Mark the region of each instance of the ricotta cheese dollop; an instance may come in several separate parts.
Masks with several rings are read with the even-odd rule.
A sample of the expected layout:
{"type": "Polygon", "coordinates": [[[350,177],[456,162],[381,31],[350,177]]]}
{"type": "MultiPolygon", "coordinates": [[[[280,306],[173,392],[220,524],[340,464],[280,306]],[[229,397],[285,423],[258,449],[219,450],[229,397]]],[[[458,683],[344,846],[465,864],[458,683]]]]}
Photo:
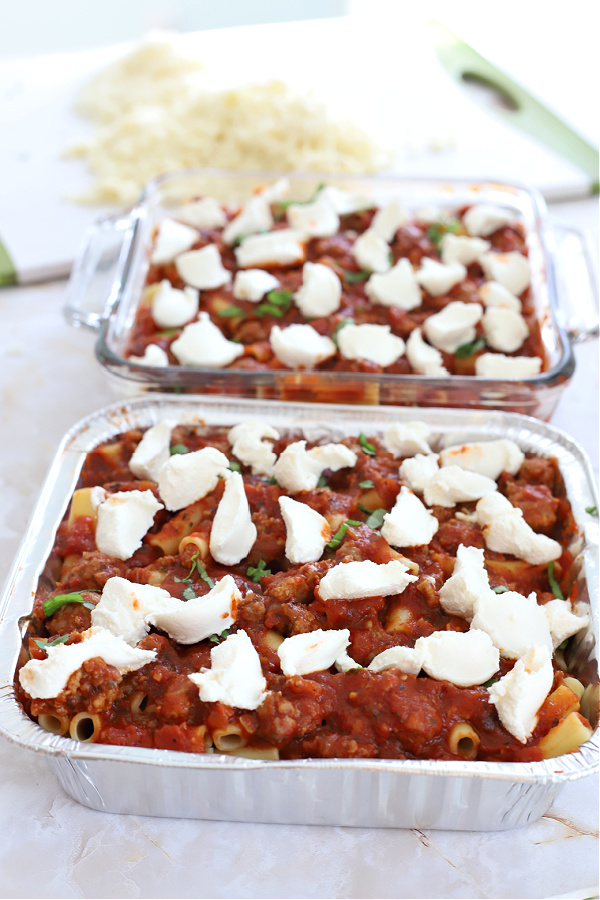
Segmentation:
{"type": "Polygon", "coordinates": [[[299,289],[294,295],[294,303],[306,318],[315,318],[329,315],[339,309],[341,304],[342,288],[340,280],[336,274],[330,267],[323,264],[308,262],[304,264],[302,273],[303,283],[299,289]]]}
{"type": "Polygon", "coordinates": [[[227,456],[213,447],[207,447],[185,454],[175,454],[160,468],[158,484],[159,494],[167,509],[171,511],[179,510],[204,497],[216,488],[219,478],[226,478],[230,470],[227,456]]]}
{"type": "Polygon", "coordinates": [[[437,518],[430,513],[416,495],[406,487],[402,486],[391,512],[384,515],[381,535],[391,546],[399,548],[427,545],[438,530],[439,524],[437,518]]]}
{"type": "Polygon", "coordinates": [[[171,345],[170,349],[182,365],[223,368],[245,353],[241,344],[228,340],[210,318],[207,312],[201,312],[197,322],[192,322],[184,328],[181,334],[171,345]]]}
{"type": "Polygon", "coordinates": [[[497,552],[511,554],[534,565],[548,563],[559,558],[562,553],[562,547],[558,542],[542,534],[536,533],[524,519],[522,510],[513,506],[507,498],[497,492],[479,500],[476,508],[477,520],[481,527],[487,547],[497,552]]]}
{"type": "Polygon", "coordinates": [[[367,597],[396,595],[402,593],[409,584],[418,579],[397,559],[384,564],[377,564],[369,560],[337,564],[330,569],[321,580],[317,589],[319,595],[323,600],[334,599],[358,599],[367,597]]]}
{"type": "Polygon", "coordinates": [[[531,735],[538,721],[537,713],[552,687],[554,673],[550,653],[546,647],[531,647],[506,675],[488,688],[490,702],[495,706],[501,722],[508,732],[524,744],[531,735]]]}
{"type": "Polygon", "coordinates": [[[405,346],[403,339],[391,333],[390,325],[367,324],[358,325],[348,324],[338,332],[338,343],[341,356],[347,359],[366,360],[375,363],[383,368],[391,365],[404,354],[405,346]]]}
{"type": "Polygon", "coordinates": [[[409,311],[418,307],[422,304],[422,293],[410,261],[406,258],[402,258],[392,268],[382,274],[372,273],[365,286],[366,295],[375,303],[387,307],[396,307],[409,311]]]}
{"type": "Polygon", "coordinates": [[[166,329],[179,327],[194,319],[198,312],[199,306],[199,293],[195,288],[187,287],[182,290],[175,289],[167,279],[162,279],[152,299],[152,316],[157,326],[166,329]]]}
{"type": "Polygon", "coordinates": [[[448,353],[454,353],[460,346],[472,342],[476,335],[475,326],[482,317],[483,313],[482,307],[477,303],[465,303],[461,301],[452,301],[439,312],[427,318],[423,326],[427,339],[437,348],[448,353]]]}
{"type": "Polygon", "coordinates": [[[109,494],[97,508],[96,545],[99,551],[122,560],[129,559],[137,549],[141,547],[143,538],[152,526],[156,512],[165,507],[156,500],[151,490],[140,491],[134,490],[109,494]]]}
{"type": "Polygon", "coordinates": [[[223,565],[235,565],[248,555],[257,537],[257,529],[253,522],[242,476],[237,472],[230,472],[227,477],[223,494],[216,511],[212,525],[209,545],[211,556],[223,565]]]}
{"type": "Polygon", "coordinates": [[[306,504],[297,501],[289,497],[281,496],[278,501],[286,528],[285,556],[293,564],[301,564],[316,561],[320,559],[324,551],[326,543],[331,539],[331,529],[326,518],[306,504]]]}
{"type": "Polygon", "coordinates": [[[327,359],[335,355],[337,351],[336,345],[329,337],[320,335],[310,324],[293,324],[283,329],[276,325],[272,329],[270,335],[270,342],[274,353],[280,361],[290,368],[312,368],[327,359]]]}
{"type": "Polygon", "coordinates": [[[185,283],[199,289],[212,289],[229,284],[232,275],[223,265],[219,249],[216,244],[210,244],[199,249],[188,251],[177,256],[175,260],[175,266],[179,275],[185,283]]]}
{"type": "Polygon", "coordinates": [[[258,708],[264,700],[267,692],[267,685],[261,669],[260,658],[247,633],[240,629],[211,650],[211,669],[204,668],[199,672],[188,676],[199,688],[200,699],[205,702],[220,702],[232,707],[253,710],[258,708]]]}

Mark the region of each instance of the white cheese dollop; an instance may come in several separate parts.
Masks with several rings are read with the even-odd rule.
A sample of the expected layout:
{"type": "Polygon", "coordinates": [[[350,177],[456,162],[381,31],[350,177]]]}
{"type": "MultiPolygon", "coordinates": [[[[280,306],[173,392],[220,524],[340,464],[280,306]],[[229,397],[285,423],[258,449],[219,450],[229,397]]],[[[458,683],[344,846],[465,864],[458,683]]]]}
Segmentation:
{"type": "Polygon", "coordinates": [[[497,486],[495,481],[483,475],[463,469],[455,465],[451,465],[440,469],[424,486],[424,501],[429,506],[435,506],[452,507],[458,503],[478,500],[485,495],[497,491],[497,486]]]}
{"type": "Polygon", "coordinates": [[[369,560],[337,564],[329,569],[320,582],[317,590],[321,599],[359,599],[367,597],[396,595],[402,593],[409,584],[418,579],[397,559],[384,564],[377,564],[369,560]]]}
{"type": "Polygon", "coordinates": [[[424,342],[420,328],[415,328],[410,334],[406,343],[406,356],[412,368],[416,373],[432,377],[446,376],[449,374],[443,363],[443,359],[441,353],[435,348],[424,342]]]}
{"type": "Polygon", "coordinates": [[[195,644],[214,634],[220,634],[235,623],[241,595],[232,576],[228,574],[217,582],[208,594],[185,601],[171,597],[169,602],[148,610],[145,621],[166,632],[173,640],[185,645],[195,644]]]}
{"type": "Polygon", "coordinates": [[[489,307],[483,315],[482,323],[487,345],[496,350],[507,353],[514,352],[520,348],[529,333],[527,322],[519,312],[501,307],[489,307]]]}
{"type": "Polygon", "coordinates": [[[302,262],[305,258],[304,235],[296,229],[281,229],[265,234],[258,234],[245,238],[235,250],[236,261],[240,268],[250,268],[258,266],[277,265],[286,266],[302,262]]]}
{"type": "Polygon", "coordinates": [[[478,288],[478,295],[486,308],[498,307],[512,310],[520,313],[522,306],[520,299],[510,292],[507,288],[495,281],[486,281],[478,288]]]}
{"type": "Polygon", "coordinates": [[[392,546],[398,548],[428,545],[440,525],[437,518],[430,513],[416,495],[406,487],[402,486],[391,512],[384,515],[381,536],[392,546]]]}
{"type": "Polygon", "coordinates": [[[270,203],[277,203],[285,199],[289,194],[291,187],[289,180],[285,177],[283,177],[276,180],[276,181],[260,190],[260,196],[270,203]]]}
{"type": "Polygon", "coordinates": [[[276,456],[272,448],[273,444],[263,439],[270,438],[276,441],[279,437],[279,432],[270,426],[259,422],[250,421],[240,423],[229,430],[228,439],[231,445],[233,454],[245,465],[250,466],[254,475],[272,475],[274,465],[276,461],[276,456]]]}
{"type": "Polygon", "coordinates": [[[505,253],[490,252],[482,255],[479,260],[487,279],[499,283],[514,295],[519,296],[530,285],[531,271],[529,260],[518,251],[513,251],[505,253]]]}
{"type": "Polygon", "coordinates": [[[215,488],[220,477],[225,479],[229,471],[229,460],[224,454],[212,447],[205,447],[200,450],[182,454],[174,454],[161,468],[158,481],[159,493],[167,509],[171,511],[179,510],[204,497],[215,488]]]}
{"type": "Polygon", "coordinates": [[[571,606],[568,601],[556,598],[541,607],[547,620],[552,639],[553,648],[558,647],[563,641],[572,636],[587,626],[590,618],[586,615],[577,615],[572,612],[571,606]]]}
{"type": "Polygon", "coordinates": [[[296,501],[289,497],[281,496],[278,501],[286,528],[285,556],[293,564],[307,563],[319,560],[324,552],[325,545],[331,538],[331,530],[327,519],[306,504],[296,501]]]}
{"type": "Polygon", "coordinates": [[[277,651],[280,659],[282,672],[287,676],[302,675],[330,668],[336,661],[339,656],[345,660],[347,654],[346,649],[349,643],[350,633],[348,629],[334,630],[325,630],[318,629],[314,631],[293,635],[282,642],[277,651]]]}
{"type": "Polygon", "coordinates": [[[409,674],[418,675],[421,670],[423,661],[423,650],[422,645],[418,651],[415,647],[399,646],[395,646],[387,649],[376,655],[372,660],[368,666],[368,670],[377,672],[392,668],[396,668],[405,673],[409,674]]]}
{"type": "Polygon", "coordinates": [[[512,670],[488,689],[490,702],[495,706],[500,720],[505,729],[522,743],[526,743],[537,724],[538,718],[537,713],[552,687],[553,679],[553,670],[550,653],[546,647],[532,647],[523,657],[516,662],[512,670]]]}
{"type": "Polygon", "coordinates": [[[390,325],[367,324],[358,325],[350,324],[339,330],[337,339],[341,356],[347,359],[372,361],[383,368],[391,365],[401,357],[406,349],[403,339],[391,333],[390,325]]]}
{"type": "Polygon", "coordinates": [[[199,293],[195,288],[187,287],[182,290],[173,288],[169,280],[165,279],[159,285],[157,290],[152,299],[152,316],[158,328],[176,328],[194,319],[198,312],[199,304],[199,293]]]}
{"type": "Polygon", "coordinates": [[[110,494],[97,508],[96,545],[99,551],[122,560],[129,559],[142,545],[142,539],[153,525],[155,513],[164,507],[156,499],[150,490],[141,491],[135,490],[110,494]]]}
{"type": "Polygon", "coordinates": [[[164,420],[158,424],[149,428],[144,434],[131,457],[129,467],[135,476],[141,479],[147,479],[158,482],[158,475],[161,467],[170,457],[170,450],[171,434],[176,423],[171,420],[164,420]]]}
{"type": "Polygon", "coordinates": [[[416,280],[430,295],[439,296],[446,294],[456,285],[463,281],[467,274],[466,267],[460,263],[456,262],[449,264],[442,263],[429,257],[423,257],[420,268],[416,272],[416,280]]]}
{"type": "Polygon", "coordinates": [[[429,482],[439,471],[439,455],[431,453],[427,454],[418,453],[413,457],[409,457],[402,462],[399,468],[399,473],[401,480],[407,484],[410,489],[418,493],[423,493],[425,487],[429,482]]]}
{"type": "Polygon", "coordinates": [[[471,443],[448,447],[440,452],[440,463],[442,467],[456,465],[462,468],[488,477],[494,480],[498,479],[502,472],[506,471],[513,475],[517,473],[525,459],[525,455],[514,441],[507,439],[499,439],[478,443],[471,443]]]}
{"type": "Polygon", "coordinates": [[[342,468],[354,466],[357,460],[356,454],[343,444],[329,444],[306,450],[306,441],[302,440],[288,445],[279,457],[273,469],[273,476],[281,487],[289,493],[314,490],[322,473],[326,469],[330,469],[335,472],[342,468]]]}
{"type": "Polygon", "coordinates": [[[523,559],[533,565],[546,564],[560,557],[562,553],[562,547],[558,542],[542,534],[537,534],[528,524],[523,517],[522,510],[513,506],[507,498],[497,492],[478,501],[476,509],[478,522],[482,528],[485,541],[488,548],[497,552],[511,554],[518,558],[523,559]]]}
{"type": "Polygon", "coordinates": [[[213,243],[199,249],[185,252],[176,257],[175,266],[179,275],[185,283],[199,289],[212,289],[229,284],[232,275],[223,265],[218,246],[213,243]]]}
{"type": "Polygon", "coordinates": [[[397,307],[409,311],[418,307],[422,304],[422,294],[410,261],[406,258],[401,258],[392,268],[382,274],[372,274],[365,285],[366,294],[374,303],[388,307],[397,307]]]}
{"type": "Polygon", "coordinates": [[[532,357],[512,357],[499,353],[485,353],[476,358],[475,365],[476,375],[484,378],[507,380],[518,380],[531,378],[540,374],[542,365],[542,359],[536,356],[532,357]]]}
{"type": "Polygon", "coordinates": [[[440,246],[442,262],[447,265],[454,263],[458,263],[467,266],[477,261],[482,254],[489,250],[490,243],[478,237],[461,236],[446,232],[443,236],[440,242],[440,246]]]}
{"type": "Polygon", "coordinates": [[[221,228],[225,226],[227,222],[227,217],[219,202],[210,196],[184,204],[175,213],[177,219],[189,225],[199,229],[210,229],[221,228]]]}
{"type": "Polygon", "coordinates": [[[399,457],[412,456],[416,454],[431,454],[431,449],[428,442],[431,432],[429,426],[422,422],[416,421],[402,423],[394,423],[384,430],[383,441],[385,447],[395,458],[399,457]]]}
{"type": "Polygon", "coordinates": [[[146,620],[147,614],[152,610],[163,607],[173,600],[169,592],[155,585],[134,583],[120,576],[113,576],[106,581],[99,601],[91,612],[92,625],[103,628],[117,636],[121,636],[128,644],[134,646],[149,632],[149,625],[146,620]]]}
{"type": "Polygon", "coordinates": [[[200,235],[196,230],[170,218],[165,218],[160,223],[156,237],[151,258],[152,264],[162,264],[170,262],[179,254],[186,251],[199,239],[200,235]]]}
{"type": "Polygon", "coordinates": [[[474,614],[474,606],[479,597],[490,592],[488,576],[484,563],[484,550],[459,544],[453,573],[442,586],[439,592],[440,604],[448,614],[460,616],[470,621],[474,614]]]}
{"type": "Polygon", "coordinates": [[[266,293],[279,287],[280,283],[276,277],[261,269],[245,269],[237,272],[234,279],[233,286],[233,294],[235,299],[241,300],[245,300],[256,303],[260,301],[266,293]]]}
{"type": "Polygon", "coordinates": [[[224,227],[223,238],[226,244],[230,246],[237,240],[246,236],[268,231],[273,226],[274,222],[268,199],[262,194],[258,194],[250,199],[244,206],[240,213],[224,227]]]}
{"type": "Polygon", "coordinates": [[[64,690],[71,675],[79,669],[88,660],[101,657],[107,665],[114,666],[122,675],[140,668],[153,660],[156,656],[156,652],[132,647],[123,639],[100,627],[93,627],[82,634],[84,639],[78,644],[49,646],[46,651],[47,656],[44,660],[31,659],[19,670],[19,679],[22,687],[32,699],[48,699],[56,697],[64,690]]]}
{"type": "Polygon", "coordinates": [[[463,216],[463,222],[470,235],[485,237],[492,235],[499,228],[510,224],[514,222],[515,215],[513,212],[498,206],[483,203],[471,206],[463,216]]]}
{"type": "Polygon", "coordinates": [[[423,653],[422,668],[429,676],[438,680],[444,680],[461,687],[467,687],[482,684],[491,678],[499,668],[499,654],[488,635],[483,632],[472,629],[468,632],[438,631],[426,637],[419,638],[415,643],[415,650],[423,653]]]}
{"type": "Polygon", "coordinates": [[[312,237],[327,237],[336,234],[339,229],[339,218],[328,195],[322,190],[313,202],[302,204],[290,204],[287,208],[287,220],[290,226],[312,237]]]}
{"type": "Polygon", "coordinates": [[[336,345],[329,337],[320,335],[310,324],[293,324],[283,329],[274,324],[270,334],[270,342],[274,353],[280,361],[290,368],[312,368],[327,359],[335,355],[337,351],[336,345]]]}
{"type": "Polygon", "coordinates": [[[182,365],[222,368],[228,365],[244,353],[244,348],[241,344],[228,340],[210,318],[207,312],[201,312],[198,321],[186,326],[179,337],[171,344],[171,350],[182,365]]]}
{"type": "Polygon", "coordinates": [[[367,209],[373,208],[374,204],[373,199],[365,195],[353,193],[343,190],[332,185],[326,185],[320,192],[320,196],[325,196],[339,215],[346,215],[367,209]]]}
{"type": "Polygon", "coordinates": [[[373,218],[370,228],[378,234],[388,243],[392,241],[396,233],[401,226],[407,222],[408,216],[396,197],[385,206],[379,209],[373,218]]]}
{"type": "Polygon", "coordinates": [[[339,309],[341,304],[342,288],[340,280],[334,271],[328,266],[318,263],[308,262],[304,264],[302,273],[303,283],[299,289],[294,295],[294,302],[306,318],[313,318],[327,316],[339,309]]]}
{"type": "Polygon", "coordinates": [[[352,254],[356,262],[361,269],[366,271],[380,273],[386,272],[391,268],[390,249],[388,243],[373,229],[369,228],[356,239],[352,247],[352,254]]]}
{"type": "Polygon", "coordinates": [[[257,537],[257,529],[253,523],[242,476],[237,472],[230,472],[227,478],[224,491],[216,511],[212,525],[209,544],[211,557],[224,565],[235,565],[248,555],[257,537]]]}
{"type": "Polygon", "coordinates": [[[551,650],[552,645],[548,622],[541,606],[537,604],[536,596],[533,592],[527,597],[513,591],[507,591],[499,594],[491,591],[480,594],[474,605],[474,614],[470,628],[479,629],[487,633],[504,658],[519,658],[533,646],[543,646],[551,650]]]}
{"type": "Polygon", "coordinates": [[[258,708],[265,698],[267,685],[261,669],[260,658],[249,637],[245,631],[240,630],[216,646],[211,651],[211,669],[203,668],[200,673],[195,673],[188,676],[199,688],[200,699],[205,702],[220,702],[232,707],[253,710],[258,708]]]}
{"type": "Polygon", "coordinates": [[[465,303],[461,301],[452,301],[439,312],[427,318],[423,326],[427,340],[437,348],[448,353],[454,353],[460,346],[472,342],[476,335],[475,325],[482,318],[483,310],[479,303],[465,303]]]}
{"type": "Polygon", "coordinates": [[[168,355],[165,350],[156,344],[151,343],[146,346],[143,357],[131,356],[128,358],[130,362],[145,365],[157,367],[165,367],[169,365],[169,360],[168,355]]]}

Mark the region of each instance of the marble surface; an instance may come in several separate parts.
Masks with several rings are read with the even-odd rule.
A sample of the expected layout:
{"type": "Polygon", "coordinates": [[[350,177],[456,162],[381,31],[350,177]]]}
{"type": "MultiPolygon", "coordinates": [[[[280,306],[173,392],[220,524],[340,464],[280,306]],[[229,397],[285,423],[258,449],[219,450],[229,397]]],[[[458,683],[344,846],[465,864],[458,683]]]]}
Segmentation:
{"type": "MultiPolygon", "coordinates": [[[[596,895],[598,876],[598,778],[593,776],[566,786],[547,815],[527,827],[513,832],[467,833],[257,825],[119,816],[96,812],[80,806],[65,795],[43,759],[0,738],[0,820],[3,839],[0,845],[0,897],[340,897],[499,898],[588,897],[596,895]]],[[[0,290],[0,488],[0,584],[6,579],[57,444],[66,430],[80,418],[116,398],[94,358],[94,334],[68,327],[61,314],[65,284],[56,283],[0,290]]],[[[586,449],[598,477],[598,345],[593,340],[576,348],[577,370],[556,411],[552,422],[572,435],[586,449]]],[[[598,232],[598,201],[591,199],[552,207],[551,214],[558,220],[587,229],[596,245],[598,232]]]]}

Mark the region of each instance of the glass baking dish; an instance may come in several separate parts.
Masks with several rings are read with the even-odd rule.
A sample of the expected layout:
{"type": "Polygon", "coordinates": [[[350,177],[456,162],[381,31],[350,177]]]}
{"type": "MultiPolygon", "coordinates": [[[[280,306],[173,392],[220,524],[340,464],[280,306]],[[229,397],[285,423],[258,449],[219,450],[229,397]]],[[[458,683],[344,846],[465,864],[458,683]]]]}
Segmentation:
{"type": "Polygon", "coordinates": [[[120,401],[98,411],[78,423],[63,437],[0,601],[0,732],[24,749],[42,752],[65,791],[83,805],[108,812],[239,821],[467,830],[499,830],[520,827],[544,814],[566,782],[583,777],[597,770],[599,733],[597,725],[598,673],[597,651],[598,523],[585,510],[599,503],[586,453],[565,434],[540,421],[515,414],[462,409],[459,425],[454,410],[426,408],[418,417],[430,427],[437,448],[473,439],[510,438],[525,451],[557,457],[579,532],[572,550],[579,560],[578,601],[593,605],[588,627],[571,640],[565,653],[568,670],[586,685],[582,705],[596,732],[574,752],[537,762],[511,763],[473,761],[356,759],[255,760],[229,756],[82,743],[47,732],[26,716],[15,698],[13,682],[15,667],[39,578],[52,577],[46,564],[57,528],[67,508],[87,451],[125,430],[148,427],[166,418],[229,426],[241,421],[267,421],[278,429],[303,429],[309,439],[335,439],[362,431],[377,436],[391,423],[414,421],[414,409],[302,403],[292,409],[258,401],[211,397],[193,398],[155,395],[120,401]]]}
{"type": "Polygon", "coordinates": [[[189,392],[274,400],[466,408],[475,407],[520,412],[548,420],[574,371],[573,343],[598,334],[593,267],[584,236],[572,229],[550,224],[542,195],[525,187],[489,182],[471,183],[464,181],[278,173],[238,173],[203,170],[163,176],[149,184],[136,207],[124,216],[101,220],[86,235],[68,286],[64,313],[72,324],[97,329],[96,355],[120,396],[144,391],[189,392]],[[170,365],[160,368],[135,363],[125,357],[149,266],[149,248],[156,223],[176,206],[193,197],[207,195],[227,204],[242,204],[260,187],[272,184],[284,176],[290,183],[290,198],[309,199],[323,182],[356,194],[365,194],[381,205],[397,197],[409,213],[429,208],[450,209],[474,203],[499,204],[514,212],[525,228],[532,271],[532,289],[548,366],[538,377],[510,381],[472,376],[431,377],[411,374],[361,373],[317,370],[276,370],[220,369],[170,365]]]}

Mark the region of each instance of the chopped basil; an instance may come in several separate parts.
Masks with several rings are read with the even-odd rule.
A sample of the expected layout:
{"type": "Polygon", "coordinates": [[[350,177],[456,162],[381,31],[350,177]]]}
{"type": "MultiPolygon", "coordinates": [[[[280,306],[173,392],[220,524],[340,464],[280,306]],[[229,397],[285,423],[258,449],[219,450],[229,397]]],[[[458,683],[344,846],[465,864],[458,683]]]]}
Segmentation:
{"type": "Polygon", "coordinates": [[[264,560],[260,558],[258,565],[255,567],[248,567],[247,571],[247,575],[252,581],[256,582],[260,582],[261,576],[271,575],[271,570],[266,568],[266,564],[264,560]]]}
{"type": "Polygon", "coordinates": [[[196,568],[201,579],[208,585],[210,589],[214,588],[215,583],[208,575],[205,566],[196,558],[194,561],[196,568]]]}
{"type": "Polygon", "coordinates": [[[598,517],[598,511],[596,506],[589,506],[585,508],[585,511],[590,515],[598,517]]]}
{"type": "Polygon", "coordinates": [[[551,561],[548,566],[547,573],[548,571],[548,579],[550,587],[556,599],[564,600],[564,596],[559,584],[554,575],[554,561],[551,561]]]}
{"type": "Polygon", "coordinates": [[[498,585],[493,588],[492,587],[493,592],[498,593],[502,593],[506,592],[510,590],[507,586],[502,585],[498,585]]]}
{"type": "Polygon", "coordinates": [[[487,681],[481,687],[488,688],[491,686],[499,680],[497,677],[493,677],[487,681]]]}
{"type": "Polygon", "coordinates": [[[567,638],[557,646],[556,650],[559,651],[563,651],[566,649],[569,639],[570,638],[567,638]]]}
{"type": "Polygon", "coordinates": [[[170,449],[170,455],[184,454],[188,452],[188,448],[183,444],[179,443],[171,446],[170,449]]]}
{"type": "Polygon", "coordinates": [[[373,510],[367,519],[366,524],[374,530],[378,530],[382,526],[384,517],[388,512],[388,510],[384,508],[378,508],[373,510]]]}
{"type": "Polygon", "coordinates": [[[40,639],[34,639],[34,642],[40,649],[45,650],[49,647],[53,647],[66,642],[69,638],[71,634],[65,634],[57,637],[51,641],[40,639]]]}
{"type": "Polygon", "coordinates": [[[179,329],[173,328],[172,329],[168,329],[157,332],[158,336],[170,337],[178,333],[179,329]]]}
{"type": "Polygon", "coordinates": [[[244,311],[239,307],[234,305],[231,305],[223,309],[218,312],[218,316],[226,318],[231,317],[238,317],[244,315],[244,311]]]}
{"type": "Polygon", "coordinates": [[[81,592],[73,592],[71,593],[61,594],[50,598],[43,602],[42,607],[45,616],[50,617],[60,608],[65,604],[74,603],[80,603],[88,609],[94,609],[95,604],[83,598],[81,592]]]}
{"type": "Polygon", "coordinates": [[[274,316],[278,318],[282,318],[285,314],[285,310],[277,306],[267,303],[261,303],[256,309],[255,314],[260,317],[266,315],[270,315],[274,316]]]}
{"type": "Polygon", "coordinates": [[[326,549],[333,550],[337,549],[343,541],[349,527],[352,526],[357,527],[364,524],[356,520],[346,520],[340,527],[329,543],[326,544],[326,549]]]}
{"type": "Polygon", "coordinates": [[[436,247],[439,251],[441,241],[444,235],[449,232],[456,233],[460,230],[461,222],[455,218],[447,221],[440,220],[440,221],[429,226],[426,232],[428,238],[436,247]]]}
{"type": "Polygon", "coordinates": [[[458,358],[466,358],[474,354],[485,346],[485,338],[480,337],[469,343],[463,344],[456,349],[454,355],[458,358]]]}
{"type": "Polygon", "coordinates": [[[370,443],[363,432],[360,432],[359,437],[359,443],[365,454],[372,456],[376,456],[376,449],[374,445],[370,443]]]}
{"type": "Polygon", "coordinates": [[[292,292],[288,290],[271,290],[266,294],[267,301],[277,306],[281,306],[287,309],[291,304],[293,296],[292,292]]]}
{"type": "Polygon", "coordinates": [[[341,329],[348,325],[354,324],[354,318],[346,318],[337,323],[332,334],[332,339],[338,348],[339,350],[338,340],[338,336],[341,329]]]}
{"type": "Polygon", "coordinates": [[[225,640],[230,634],[226,628],[220,635],[214,634],[209,637],[209,641],[210,641],[216,644],[220,643],[221,640],[225,640]]]}
{"type": "MultiPolygon", "coordinates": [[[[190,583],[192,580],[192,575],[195,569],[196,569],[201,579],[205,581],[211,589],[214,587],[214,581],[209,577],[203,564],[198,560],[198,551],[191,558],[191,567],[189,573],[185,578],[180,578],[175,575],[173,580],[177,583],[190,583]]],[[[193,599],[190,597],[185,597],[185,590],[182,595],[187,599],[193,599]]]]}
{"type": "Polygon", "coordinates": [[[323,488],[328,486],[328,483],[326,478],[322,473],[317,483],[317,488],[323,488]]]}
{"type": "Polygon", "coordinates": [[[229,461],[229,465],[228,466],[229,470],[236,472],[241,473],[241,468],[240,464],[236,461],[232,460],[233,461],[229,461]]]}
{"type": "Polygon", "coordinates": [[[357,283],[365,281],[370,277],[371,273],[367,271],[362,270],[357,272],[349,271],[344,271],[344,280],[350,284],[357,283]]]}
{"type": "Polygon", "coordinates": [[[184,589],[182,593],[182,597],[187,601],[191,600],[196,599],[196,595],[193,588],[191,586],[184,589]]]}
{"type": "Polygon", "coordinates": [[[373,489],[374,487],[374,483],[372,480],[368,479],[359,483],[359,487],[366,490],[369,489],[373,489]]]}

